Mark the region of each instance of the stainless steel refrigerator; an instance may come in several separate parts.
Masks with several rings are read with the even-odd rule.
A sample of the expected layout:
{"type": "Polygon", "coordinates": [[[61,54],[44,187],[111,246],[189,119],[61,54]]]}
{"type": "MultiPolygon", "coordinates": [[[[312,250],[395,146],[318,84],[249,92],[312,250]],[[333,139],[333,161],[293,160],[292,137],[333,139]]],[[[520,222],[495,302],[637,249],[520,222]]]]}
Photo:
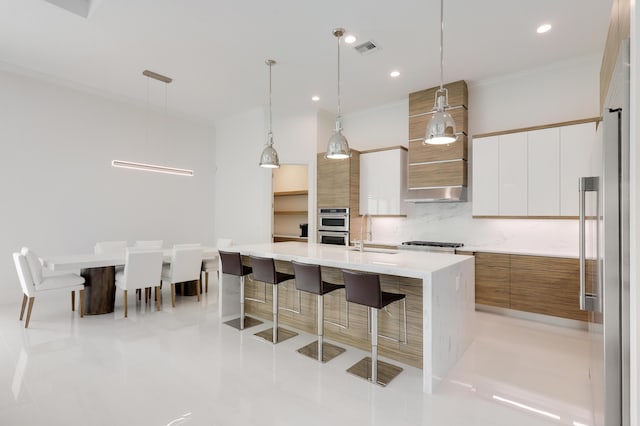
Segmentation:
{"type": "Polygon", "coordinates": [[[629,426],[629,339],[630,335],[629,298],[629,57],[629,45],[628,40],[621,45],[615,70],[606,99],[598,132],[601,133],[601,141],[592,154],[592,176],[580,178],[580,308],[589,312],[590,366],[589,370],[593,404],[593,426],[629,426]]]}

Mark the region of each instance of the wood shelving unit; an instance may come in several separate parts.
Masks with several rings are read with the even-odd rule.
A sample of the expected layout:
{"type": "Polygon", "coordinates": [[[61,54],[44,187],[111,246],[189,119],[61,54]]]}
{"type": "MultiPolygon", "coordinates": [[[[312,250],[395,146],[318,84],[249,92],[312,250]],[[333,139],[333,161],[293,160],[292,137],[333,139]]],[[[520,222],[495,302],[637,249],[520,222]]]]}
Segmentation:
{"type": "Polygon", "coordinates": [[[308,215],[308,211],[274,211],[274,214],[277,215],[308,215]]]}
{"type": "Polygon", "coordinates": [[[289,196],[304,195],[308,195],[308,191],[306,190],[302,190],[298,191],[290,191],[278,192],[274,192],[274,196],[289,196]]]}

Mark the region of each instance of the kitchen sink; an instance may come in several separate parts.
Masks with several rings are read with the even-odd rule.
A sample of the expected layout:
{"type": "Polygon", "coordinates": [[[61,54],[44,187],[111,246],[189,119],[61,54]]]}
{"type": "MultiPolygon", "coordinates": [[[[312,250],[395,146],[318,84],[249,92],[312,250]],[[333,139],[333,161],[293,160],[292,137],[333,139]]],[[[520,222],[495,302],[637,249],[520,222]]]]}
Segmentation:
{"type": "MultiPolygon", "coordinates": [[[[366,252],[374,253],[391,254],[397,254],[398,252],[399,251],[389,249],[373,248],[365,248],[361,251],[366,252]]],[[[360,249],[356,247],[352,247],[348,249],[351,251],[360,251],[360,249]]]]}

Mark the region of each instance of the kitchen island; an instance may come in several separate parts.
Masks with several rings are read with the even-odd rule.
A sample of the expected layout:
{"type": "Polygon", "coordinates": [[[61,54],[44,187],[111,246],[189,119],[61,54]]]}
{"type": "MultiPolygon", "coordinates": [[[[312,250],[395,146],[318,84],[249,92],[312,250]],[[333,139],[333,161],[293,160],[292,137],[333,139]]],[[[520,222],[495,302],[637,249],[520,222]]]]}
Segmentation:
{"type": "MultiPolygon", "coordinates": [[[[291,272],[291,260],[321,265],[324,280],[342,284],[342,270],[346,269],[380,274],[383,290],[407,294],[407,308],[409,343],[405,345],[384,338],[380,340],[380,355],[406,363],[423,369],[423,391],[430,394],[461,357],[474,338],[473,321],[475,309],[474,280],[474,258],[469,256],[397,250],[366,249],[362,252],[343,246],[285,242],[230,247],[229,251],[239,252],[247,264],[249,255],[274,258],[278,271],[291,272]]],[[[325,338],[369,350],[366,309],[350,303],[347,323],[345,310],[344,292],[335,292],[334,296],[325,301],[326,319],[325,338]]],[[[315,334],[315,310],[312,297],[305,301],[305,295],[297,293],[293,284],[280,293],[281,325],[293,327],[315,334]]],[[[237,277],[222,274],[219,287],[219,314],[223,317],[239,314],[239,287],[237,277]]],[[[247,279],[247,296],[255,299],[264,298],[267,303],[247,302],[247,314],[270,320],[269,291],[265,291],[262,284],[247,279]]],[[[380,333],[395,339],[402,333],[399,308],[392,308],[380,315],[380,333]]]]}

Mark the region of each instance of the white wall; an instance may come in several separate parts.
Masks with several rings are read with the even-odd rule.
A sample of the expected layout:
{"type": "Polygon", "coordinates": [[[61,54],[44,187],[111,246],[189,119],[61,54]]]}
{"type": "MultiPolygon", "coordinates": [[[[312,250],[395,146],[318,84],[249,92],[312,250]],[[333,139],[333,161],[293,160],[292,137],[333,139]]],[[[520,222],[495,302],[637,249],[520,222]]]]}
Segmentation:
{"type": "Polygon", "coordinates": [[[20,291],[11,253],[27,245],[42,256],[92,252],[95,241],[110,240],[163,239],[166,247],[176,242],[198,241],[204,243],[213,243],[214,161],[214,130],[209,126],[172,118],[141,108],[0,70],[0,138],[2,142],[0,192],[3,198],[2,218],[0,224],[0,288],[5,296],[0,303],[19,304],[20,291]],[[115,159],[136,161],[194,169],[195,177],[185,177],[112,168],[110,162],[115,159]]]}
{"type": "MultiPolygon", "coordinates": [[[[262,108],[256,108],[245,113],[223,119],[216,123],[216,160],[217,164],[216,181],[216,236],[232,238],[235,244],[270,242],[271,230],[272,171],[258,166],[259,157],[266,141],[267,123],[265,112],[262,108]]],[[[315,111],[289,111],[285,109],[273,108],[273,124],[274,146],[278,153],[281,164],[308,164],[309,190],[310,236],[314,238],[315,234],[312,230],[313,217],[312,213],[315,209],[315,156],[317,140],[317,117],[315,111]]]]}
{"type": "MultiPolygon", "coordinates": [[[[599,75],[600,55],[592,55],[539,68],[478,82],[468,82],[469,92],[469,135],[598,116],[599,102],[599,75]]],[[[373,240],[399,242],[413,239],[455,241],[476,246],[551,250],[559,252],[577,252],[577,222],[569,220],[511,220],[471,219],[471,202],[463,203],[450,203],[410,204],[407,219],[377,218],[373,220],[373,240]]],[[[363,150],[395,145],[406,145],[408,138],[408,101],[394,103],[344,116],[344,132],[353,148],[363,150]]]]}

